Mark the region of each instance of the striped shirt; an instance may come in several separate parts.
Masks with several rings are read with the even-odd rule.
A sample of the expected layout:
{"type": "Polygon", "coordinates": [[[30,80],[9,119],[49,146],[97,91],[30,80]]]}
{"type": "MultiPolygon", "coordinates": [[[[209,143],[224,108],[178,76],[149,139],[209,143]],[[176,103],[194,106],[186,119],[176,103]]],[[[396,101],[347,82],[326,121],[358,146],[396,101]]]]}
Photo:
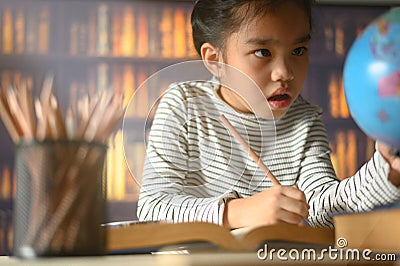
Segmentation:
{"type": "Polygon", "coordinates": [[[172,84],[160,102],[150,131],[137,213],[140,220],[167,220],[175,222],[204,221],[222,225],[225,204],[228,200],[243,197],[248,197],[271,187],[272,183],[239,143],[232,136],[218,118],[223,113],[226,117],[275,176],[283,186],[296,186],[304,192],[310,206],[308,220],[313,226],[333,227],[332,214],[339,212],[358,212],[370,210],[376,206],[386,204],[400,199],[400,190],[390,183],[388,179],[389,166],[378,152],[353,176],[342,181],[337,180],[330,158],[330,152],[326,130],[321,120],[322,110],[317,106],[313,105],[298,97],[286,114],[278,120],[268,120],[260,118],[253,114],[246,114],[237,112],[221,100],[216,93],[218,85],[211,81],[185,82],[172,84]]]}

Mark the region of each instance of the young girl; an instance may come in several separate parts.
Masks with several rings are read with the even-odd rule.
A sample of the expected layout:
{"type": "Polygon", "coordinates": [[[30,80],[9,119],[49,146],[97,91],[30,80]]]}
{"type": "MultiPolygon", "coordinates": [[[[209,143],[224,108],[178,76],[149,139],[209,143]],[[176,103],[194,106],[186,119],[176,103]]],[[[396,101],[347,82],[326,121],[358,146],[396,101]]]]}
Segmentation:
{"type": "Polygon", "coordinates": [[[198,0],[192,14],[193,39],[195,46],[205,65],[215,78],[208,81],[184,82],[172,85],[159,104],[149,137],[140,198],[138,204],[138,216],[140,220],[167,220],[175,222],[204,221],[215,223],[231,228],[274,224],[280,222],[299,224],[305,219],[313,226],[333,227],[332,214],[339,212],[358,212],[370,210],[376,206],[398,201],[400,197],[400,158],[394,156],[389,148],[380,143],[373,157],[353,176],[342,181],[337,180],[330,158],[327,135],[321,119],[321,109],[303,100],[300,93],[308,71],[308,49],[311,33],[311,0],[198,0]],[[273,185],[239,143],[231,135],[218,118],[221,114],[225,115],[242,136],[246,136],[248,143],[279,181],[281,185],[273,185]],[[230,82],[226,64],[238,70],[255,82],[263,97],[254,96],[255,91],[239,83],[234,90],[220,81],[230,82]],[[264,103],[273,114],[269,117],[257,112],[264,103]],[[273,154],[269,140],[274,127],[273,154]]]}

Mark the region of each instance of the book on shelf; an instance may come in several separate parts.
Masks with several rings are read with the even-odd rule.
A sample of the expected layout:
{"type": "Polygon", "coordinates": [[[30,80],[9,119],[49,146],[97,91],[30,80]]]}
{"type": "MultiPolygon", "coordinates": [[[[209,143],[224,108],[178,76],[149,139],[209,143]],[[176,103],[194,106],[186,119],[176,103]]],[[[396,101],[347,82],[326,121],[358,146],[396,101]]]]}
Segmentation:
{"type": "Polygon", "coordinates": [[[187,34],[190,26],[189,13],[191,10],[187,5],[162,5],[161,7],[154,4],[117,4],[113,5],[102,3],[98,5],[96,10],[91,9],[87,11],[88,15],[84,17],[74,14],[69,20],[69,55],[85,54],[92,56],[133,57],[145,58],[149,56],[155,57],[160,56],[166,58],[183,58],[195,55],[191,39],[191,35],[187,34]]]}
{"type": "Polygon", "coordinates": [[[10,253],[12,248],[13,242],[13,225],[11,215],[12,217],[12,211],[8,209],[5,210],[0,208],[0,255],[5,255],[10,253]]]}
{"type": "Polygon", "coordinates": [[[167,6],[163,8],[161,16],[161,20],[159,26],[160,33],[161,37],[161,56],[165,58],[169,58],[172,57],[173,53],[173,8],[167,6]]]}
{"type": "Polygon", "coordinates": [[[87,25],[88,31],[87,42],[88,40],[87,49],[87,55],[90,56],[95,56],[97,53],[97,10],[91,8],[88,12],[88,18],[87,25]]]}
{"type": "Polygon", "coordinates": [[[25,17],[24,13],[22,9],[18,9],[16,13],[15,21],[14,25],[15,31],[15,49],[14,49],[16,54],[21,54],[24,52],[25,46],[24,41],[25,43],[25,17]]]}
{"type": "Polygon", "coordinates": [[[149,32],[148,19],[149,21],[148,15],[146,11],[146,7],[142,6],[138,6],[137,21],[137,49],[136,53],[138,57],[146,57],[150,54],[148,54],[149,42],[149,32]]]}
{"type": "Polygon", "coordinates": [[[335,28],[335,48],[334,50],[336,55],[343,56],[345,56],[346,52],[345,39],[344,28],[341,22],[337,20],[337,24],[335,28]]]}
{"type": "Polygon", "coordinates": [[[218,250],[235,251],[254,251],[266,243],[288,243],[288,247],[292,244],[296,246],[301,245],[311,246],[321,248],[334,245],[334,233],[333,229],[294,225],[285,223],[268,226],[264,226],[231,230],[225,227],[211,223],[201,222],[172,223],[162,222],[149,222],[125,221],[106,224],[105,228],[107,232],[107,249],[109,253],[137,253],[161,250],[170,246],[183,245],[187,244],[194,249],[197,243],[202,247],[206,246],[214,248],[218,250]]]}
{"type": "MultiPolygon", "coordinates": [[[[137,33],[135,30],[136,28],[134,12],[134,7],[130,5],[124,8],[123,15],[122,25],[121,46],[121,55],[124,56],[133,56],[136,49],[136,38],[137,33]]],[[[114,33],[117,34],[119,33],[114,33]]]]}
{"type": "Polygon", "coordinates": [[[13,179],[10,168],[7,166],[3,166],[5,167],[0,167],[0,175],[1,173],[0,180],[0,201],[3,200],[7,201],[12,199],[14,193],[13,192],[13,179]]]}
{"type": "Polygon", "coordinates": [[[36,52],[38,48],[37,32],[38,30],[39,17],[37,15],[38,11],[38,7],[32,7],[25,13],[26,19],[26,24],[25,49],[26,53],[32,54],[36,52]]]}
{"type": "Polygon", "coordinates": [[[332,54],[334,50],[334,27],[330,24],[326,23],[323,27],[324,46],[323,46],[326,52],[332,54]]]}
{"type": "Polygon", "coordinates": [[[111,29],[112,35],[112,42],[111,44],[113,49],[112,52],[113,56],[117,57],[121,56],[121,47],[122,27],[122,11],[120,7],[116,5],[113,9],[112,14],[112,25],[111,29]]]}
{"type": "Polygon", "coordinates": [[[184,8],[176,8],[174,11],[174,34],[173,38],[174,42],[174,51],[173,56],[177,58],[182,58],[186,56],[187,54],[187,41],[191,41],[186,39],[186,22],[185,12],[184,8]]]}
{"type": "Polygon", "coordinates": [[[110,200],[127,200],[138,201],[141,178],[141,174],[144,163],[145,154],[146,150],[143,141],[129,141],[129,144],[125,146],[125,154],[124,151],[124,144],[122,130],[118,130],[109,141],[108,146],[108,150],[106,160],[107,191],[107,198],[110,200]]]}
{"type": "Polygon", "coordinates": [[[348,108],[345,96],[345,93],[343,85],[343,78],[342,74],[337,74],[339,73],[332,72],[330,74],[328,86],[329,98],[329,110],[331,117],[336,118],[350,118],[350,114],[348,108]]]}
{"type": "Polygon", "coordinates": [[[109,6],[103,3],[102,3],[98,6],[97,21],[97,54],[101,56],[108,55],[109,51],[109,33],[108,35],[109,29],[109,6]]]}
{"type": "Polygon", "coordinates": [[[345,246],[349,249],[370,249],[374,252],[393,252],[400,255],[400,240],[399,242],[400,230],[399,224],[400,216],[400,201],[389,206],[385,206],[369,212],[359,213],[344,213],[333,216],[335,227],[335,232],[336,238],[345,240],[345,246]]]}
{"type": "Polygon", "coordinates": [[[6,245],[5,241],[6,237],[6,221],[5,213],[4,211],[0,209],[0,255],[2,255],[6,253],[6,245]]]}
{"type": "Polygon", "coordinates": [[[109,141],[109,149],[107,153],[107,161],[106,165],[107,173],[107,198],[114,200],[123,200],[125,195],[125,183],[127,168],[125,164],[123,146],[122,133],[119,129],[109,141]]]}
{"type": "MultiPolygon", "coordinates": [[[[129,104],[135,105],[135,103],[134,102],[130,102],[133,95],[135,91],[136,85],[137,85],[134,66],[130,65],[131,64],[127,64],[125,65],[124,65],[122,73],[123,73],[122,80],[122,93],[125,95],[123,105],[126,106],[129,104]]],[[[134,112],[129,114],[127,109],[127,116],[134,116],[134,112]]]]}
{"type": "Polygon", "coordinates": [[[42,54],[47,54],[49,51],[50,39],[50,12],[48,4],[41,4],[43,5],[25,7],[21,5],[9,6],[2,9],[0,13],[1,17],[1,52],[6,55],[13,54],[35,53],[42,54]]]}
{"type": "Polygon", "coordinates": [[[356,132],[352,129],[347,130],[338,130],[334,135],[335,139],[331,141],[331,160],[336,173],[339,179],[343,179],[351,176],[357,171],[358,167],[358,154],[357,145],[358,147],[356,132]]]}
{"type": "Polygon", "coordinates": [[[48,5],[43,5],[40,10],[39,13],[38,34],[38,53],[41,54],[47,54],[49,50],[50,36],[50,13],[48,5]]]}
{"type": "Polygon", "coordinates": [[[11,8],[6,7],[3,12],[2,29],[2,53],[5,54],[9,54],[13,53],[14,49],[14,33],[13,20],[13,16],[11,8]]]}
{"type": "MultiPolygon", "coordinates": [[[[315,12],[315,19],[319,21],[321,25],[315,30],[319,33],[314,42],[318,42],[318,50],[317,52],[324,56],[328,55],[329,57],[344,60],[346,55],[354,40],[365,28],[371,21],[387,9],[387,7],[377,7],[368,11],[364,9],[343,10],[345,12],[351,12],[351,18],[349,21],[349,14],[343,13],[339,14],[336,10],[329,13],[323,12],[315,12]]],[[[319,9],[318,5],[315,9],[319,9]]]]}
{"type": "Polygon", "coordinates": [[[153,56],[156,55],[160,54],[161,48],[161,36],[159,22],[160,13],[160,9],[155,6],[150,6],[148,10],[147,18],[148,20],[148,46],[149,44],[148,51],[149,55],[153,56]]]}
{"type": "MultiPolygon", "coordinates": [[[[2,54],[38,54],[43,55],[43,61],[51,50],[55,54],[61,54],[61,60],[70,56],[86,55],[103,57],[110,57],[99,61],[96,66],[89,66],[87,70],[73,72],[69,76],[73,77],[73,81],[62,77],[61,84],[63,92],[72,89],[64,95],[76,98],[88,91],[92,93],[98,89],[114,88],[112,82],[121,80],[114,69],[122,65],[117,60],[119,56],[155,57],[183,58],[194,52],[190,34],[190,7],[184,4],[171,5],[143,3],[134,4],[120,3],[116,4],[102,3],[95,4],[93,9],[83,5],[81,10],[72,14],[65,19],[65,25],[60,29],[65,31],[62,48],[50,42],[57,39],[50,35],[58,34],[58,29],[52,28],[55,24],[50,22],[57,16],[58,8],[47,2],[38,5],[27,6],[14,4],[4,7],[0,12],[0,27],[2,31],[0,35],[0,49],[2,54]],[[162,56],[163,50],[168,52],[162,56]]],[[[132,82],[121,89],[121,85],[117,83],[117,90],[124,91],[126,96],[125,103],[129,100],[136,87],[136,80],[143,80],[153,73],[131,68],[124,72],[123,80],[132,82]]],[[[142,92],[140,98],[141,103],[149,102],[147,98],[150,93],[142,92]]],[[[146,110],[140,110],[140,112],[135,111],[132,117],[144,117],[146,110]]],[[[70,13],[77,8],[79,4],[65,11],[70,13]]],[[[70,70],[69,65],[61,68],[70,70]]],[[[56,64],[63,65],[63,61],[56,64]]],[[[132,67],[138,65],[133,62],[132,67]]],[[[63,73],[61,76],[68,76],[63,73]]]]}
{"type": "Polygon", "coordinates": [[[13,237],[12,218],[12,202],[14,198],[15,192],[15,178],[11,169],[8,165],[0,165],[0,255],[4,255],[9,253],[12,248],[13,237]]]}
{"type": "Polygon", "coordinates": [[[77,55],[79,50],[78,45],[79,47],[79,23],[76,21],[72,21],[70,26],[69,35],[69,54],[73,56],[77,55]]]}
{"type": "Polygon", "coordinates": [[[150,109],[149,102],[149,89],[147,79],[149,75],[146,68],[140,67],[139,68],[137,74],[137,79],[138,85],[133,96],[135,97],[135,112],[134,116],[137,117],[145,119],[150,109]]]}
{"type": "Polygon", "coordinates": [[[193,42],[192,39],[192,33],[191,14],[191,10],[189,9],[187,10],[186,11],[186,21],[187,19],[186,26],[186,39],[188,40],[187,43],[187,53],[188,57],[193,58],[198,58],[198,55],[193,42]]]}

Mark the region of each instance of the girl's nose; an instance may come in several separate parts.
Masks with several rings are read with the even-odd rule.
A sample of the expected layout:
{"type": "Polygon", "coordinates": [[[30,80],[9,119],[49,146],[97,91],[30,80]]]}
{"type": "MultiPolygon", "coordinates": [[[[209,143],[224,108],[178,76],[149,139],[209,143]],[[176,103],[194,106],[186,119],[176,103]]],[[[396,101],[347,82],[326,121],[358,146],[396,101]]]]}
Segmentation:
{"type": "Polygon", "coordinates": [[[294,75],[292,70],[287,62],[283,59],[278,59],[280,60],[276,60],[275,64],[273,66],[271,77],[272,81],[276,82],[280,81],[281,82],[288,82],[294,79],[294,75]]]}

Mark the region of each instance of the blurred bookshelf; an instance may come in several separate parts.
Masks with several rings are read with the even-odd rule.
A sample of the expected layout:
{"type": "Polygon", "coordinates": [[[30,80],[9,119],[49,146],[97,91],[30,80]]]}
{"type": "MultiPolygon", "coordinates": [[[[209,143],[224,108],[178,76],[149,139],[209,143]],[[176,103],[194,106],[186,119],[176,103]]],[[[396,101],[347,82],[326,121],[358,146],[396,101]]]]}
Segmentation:
{"type": "MultiPolygon", "coordinates": [[[[54,87],[55,93],[65,107],[80,97],[100,90],[113,90],[117,94],[124,95],[124,101],[129,101],[134,92],[149,76],[170,65],[192,59],[197,59],[191,40],[190,14],[193,3],[173,1],[106,1],[0,0],[0,88],[6,88],[11,84],[18,86],[21,81],[26,81],[28,87],[34,95],[38,95],[45,74],[50,72],[55,75],[54,87]]],[[[142,139],[135,137],[126,149],[140,159],[136,160],[129,167],[125,161],[122,133],[120,128],[109,141],[106,165],[107,181],[108,221],[136,219],[136,203],[139,193],[139,185],[145,150],[142,139]]],[[[12,203],[15,196],[15,173],[13,168],[14,146],[2,123],[0,123],[0,143],[2,150],[0,157],[0,254],[5,254],[11,251],[12,237],[12,203]]],[[[128,109],[127,116],[135,126],[135,121],[141,122],[147,115],[149,93],[143,89],[135,98],[140,104],[128,109]]],[[[157,93],[161,93],[163,89],[162,85],[157,93]]]]}
{"type": "MultiPolygon", "coordinates": [[[[176,63],[198,58],[193,48],[191,39],[190,16],[193,1],[137,1],[119,0],[109,1],[79,0],[0,0],[0,86],[5,89],[11,84],[17,85],[24,79],[34,95],[38,93],[45,74],[51,71],[55,76],[54,92],[65,106],[86,94],[101,90],[114,90],[116,94],[124,94],[126,102],[147,78],[159,70],[176,63]]],[[[332,152],[332,158],[338,177],[342,179],[351,175],[371,156],[374,150],[374,143],[360,131],[350,116],[344,97],[342,82],[342,68],[347,51],[355,38],[370,21],[388,9],[391,4],[370,6],[364,5],[337,5],[321,0],[314,12],[314,25],[309,74],[303,92],[306,99],[321,106],[324,111],[323,118],[327,128],[332,152]]],[[[122,131],[118,130],[110,140],[106,166],[109,221],[135,219],[141,172],[145,151],[142,137],[133,137],[126,150],[139,158],[129,165],[125,163],[122,131]]],[[[11,139],[7,134],[4,126],[0,121],[0,144],[2,148],[0,155],[0,254],[6,254],[11,251],[12,235],[12,204],[15,193],[15,173],[13,167],[14,148],[11,139]]],[[[132,122],[144,120],[151,105],[149,92],[142,88],[135,98],[139,103],[126,114],[132,122]]],[[[161,94],[167,84],[159,84],[159,91],[150,93],[161,94]]]]}
{"type": "Polygon", "coordinates": [[[338,178],[343,179],[353,175],[365,162],[371,158],[375,149],[375,142],[363,133],[352,118],[347,106],[343,85],[343,69],[347,53],[354,41],[371,21],[392,7],[393,2],[377,1],[373,2],[350,1],[345,4],[337,2],[320,0],[318,5],[313,9],[314,19],[314,30],[310,50],[310,65],[309,74],[302,95],[308,100],[319,105],[323,108],[323,120],[327,129],[331,150],[331,158],[338,178]]]}

